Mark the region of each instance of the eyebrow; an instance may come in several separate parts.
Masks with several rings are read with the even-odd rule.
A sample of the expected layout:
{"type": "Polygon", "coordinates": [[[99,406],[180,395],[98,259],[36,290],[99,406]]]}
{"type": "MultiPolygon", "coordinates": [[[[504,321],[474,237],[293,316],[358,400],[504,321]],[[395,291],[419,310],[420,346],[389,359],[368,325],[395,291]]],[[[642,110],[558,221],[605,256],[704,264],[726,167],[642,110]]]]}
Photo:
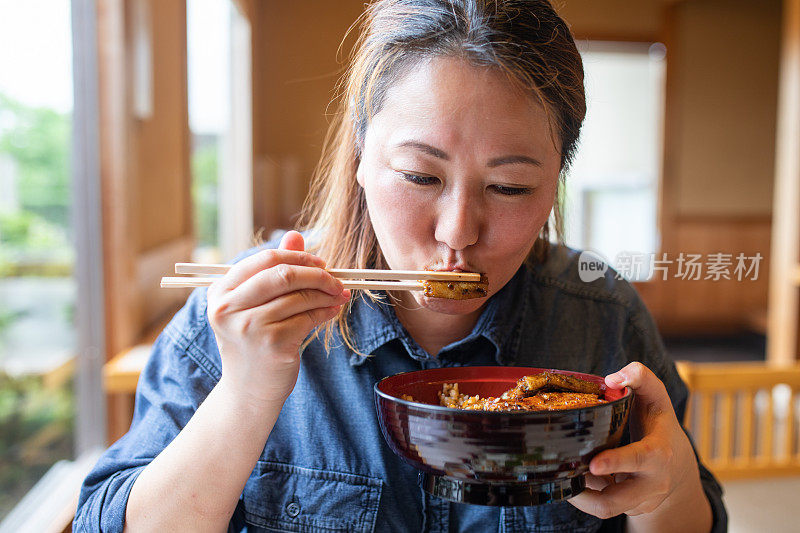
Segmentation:
{"type": "Polygon", "coordinates": [[[408,140],[399,144],[398,147],[407,147],[416,149],[434,157],[445,160],[450,160],[450,156],[441,150],[425,143],[417,141],[412,140],[408,140]]]}
{"type": "MultiPolygon", "coordinates": [[[[523,155],[508,155],[491,159],[487,165],[491,169],[502,165],[511,164],[529,164],[534,166],[541,167],[542,163],[538,159],[523,155]]],[[[416,149],[434,157],[444,160],[449,161],[450,159],[449,155],[442,150],[428,144],[419,141],[409,140],[396,145],[399,147],[406,147],[416,149]]]]}

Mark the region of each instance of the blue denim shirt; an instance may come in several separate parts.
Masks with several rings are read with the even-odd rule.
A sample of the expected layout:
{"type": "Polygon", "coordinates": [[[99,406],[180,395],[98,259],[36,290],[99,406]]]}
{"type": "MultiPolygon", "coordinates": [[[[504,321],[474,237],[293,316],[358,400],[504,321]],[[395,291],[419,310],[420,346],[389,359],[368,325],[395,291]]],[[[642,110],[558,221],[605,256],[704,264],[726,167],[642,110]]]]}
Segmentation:
{"type": "MultiPolygon", "coordinates": [[[[296,387],[286,402],[245,487],[230,523],[229,531],[363,532],[536,531],[558,532],[623,531],[624,517],[603,521],[578,510],[566,502],[526,508],[502,508],[453,503],[425,494],[418,485],[418,472],[390,451],[380,432],[373,401],[373,384],[387,375],[421,369],[467,365],[512,365],[568,369],[606,376],[635,360],[646,364],[665,384],[679,417],[683,417],[688,393],[666,353],[653,321],[633,288],[609,271],[601,278],[587,284],[579,279],[576,251],[555,246],[547,262],[533,267],[523,265],[507,285],[491,298],[470,335],[443,348],[435,358],[428,354],[410,337],[389,305],[356,300],[350,318],[357,348],[373,357],[360,357],[338,342],[328,354],[318,339],[305,349],[296,387]]],[[[84,482],[74,523],[75,531],[122,531],[129,492],[140,471],[178,434],[221,377],[221,358],[206,313],[206,291],[198,288],[160,336],[138,384],[133,422],[128,433],[106,451],[84,482]]],[[[726,518],[719,485],[701,465],[702,484],[713,508],[716,532],[726,530],[726,518]]]]}

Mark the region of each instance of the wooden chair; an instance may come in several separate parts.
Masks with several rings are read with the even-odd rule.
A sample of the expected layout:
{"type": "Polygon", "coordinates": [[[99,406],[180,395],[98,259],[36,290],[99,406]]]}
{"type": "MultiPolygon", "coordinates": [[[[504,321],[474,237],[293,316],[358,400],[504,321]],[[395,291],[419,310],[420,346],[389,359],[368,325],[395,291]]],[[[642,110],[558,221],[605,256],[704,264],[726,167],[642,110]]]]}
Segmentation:
{"type": "Polygon", "coordinates": [[[749,478],[800,474],[800,450],[798,446],[798,403],[800,387],[800,365],[774,367],[763,363],[698,363],[678,362],[678,371],[690,390],[690,399],[684,424],[694,439],[701,459],[719,479],[749,478]]]}

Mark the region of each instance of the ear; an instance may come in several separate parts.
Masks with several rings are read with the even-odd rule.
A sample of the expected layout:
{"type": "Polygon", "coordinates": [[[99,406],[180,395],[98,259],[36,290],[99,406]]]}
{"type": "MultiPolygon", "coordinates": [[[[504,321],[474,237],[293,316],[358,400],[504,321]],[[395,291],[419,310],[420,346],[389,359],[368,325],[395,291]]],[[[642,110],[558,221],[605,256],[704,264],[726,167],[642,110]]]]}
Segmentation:
{"type": "Polygon", "coordinates": [[[357,162],[357,166],[356,177],[358,183],[363,189],[364,187],[364,172],[363,167],[362,160],[360,157],[357,162]]]}

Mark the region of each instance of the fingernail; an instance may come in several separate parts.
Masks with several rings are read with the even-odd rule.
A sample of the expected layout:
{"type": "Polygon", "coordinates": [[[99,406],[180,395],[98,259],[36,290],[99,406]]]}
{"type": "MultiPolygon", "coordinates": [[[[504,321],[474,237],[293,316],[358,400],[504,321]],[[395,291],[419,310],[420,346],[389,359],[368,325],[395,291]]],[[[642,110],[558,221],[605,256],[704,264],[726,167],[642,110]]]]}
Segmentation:
{"type": "Polygon", "coordinates": [[[607,382],[611,382],[612,384],[621,385],[625,380],[625,376],[618,372],[617,373],[611,374],[606,377],[607,382]]]}
{"type": "Polygon", "coordinates": [[[593,467],[591,470],[593,474],[598,475],[603,475],[606,471],[608,466],[608,462],[604,460],[597,460],[593,462],[593,467]]]}

